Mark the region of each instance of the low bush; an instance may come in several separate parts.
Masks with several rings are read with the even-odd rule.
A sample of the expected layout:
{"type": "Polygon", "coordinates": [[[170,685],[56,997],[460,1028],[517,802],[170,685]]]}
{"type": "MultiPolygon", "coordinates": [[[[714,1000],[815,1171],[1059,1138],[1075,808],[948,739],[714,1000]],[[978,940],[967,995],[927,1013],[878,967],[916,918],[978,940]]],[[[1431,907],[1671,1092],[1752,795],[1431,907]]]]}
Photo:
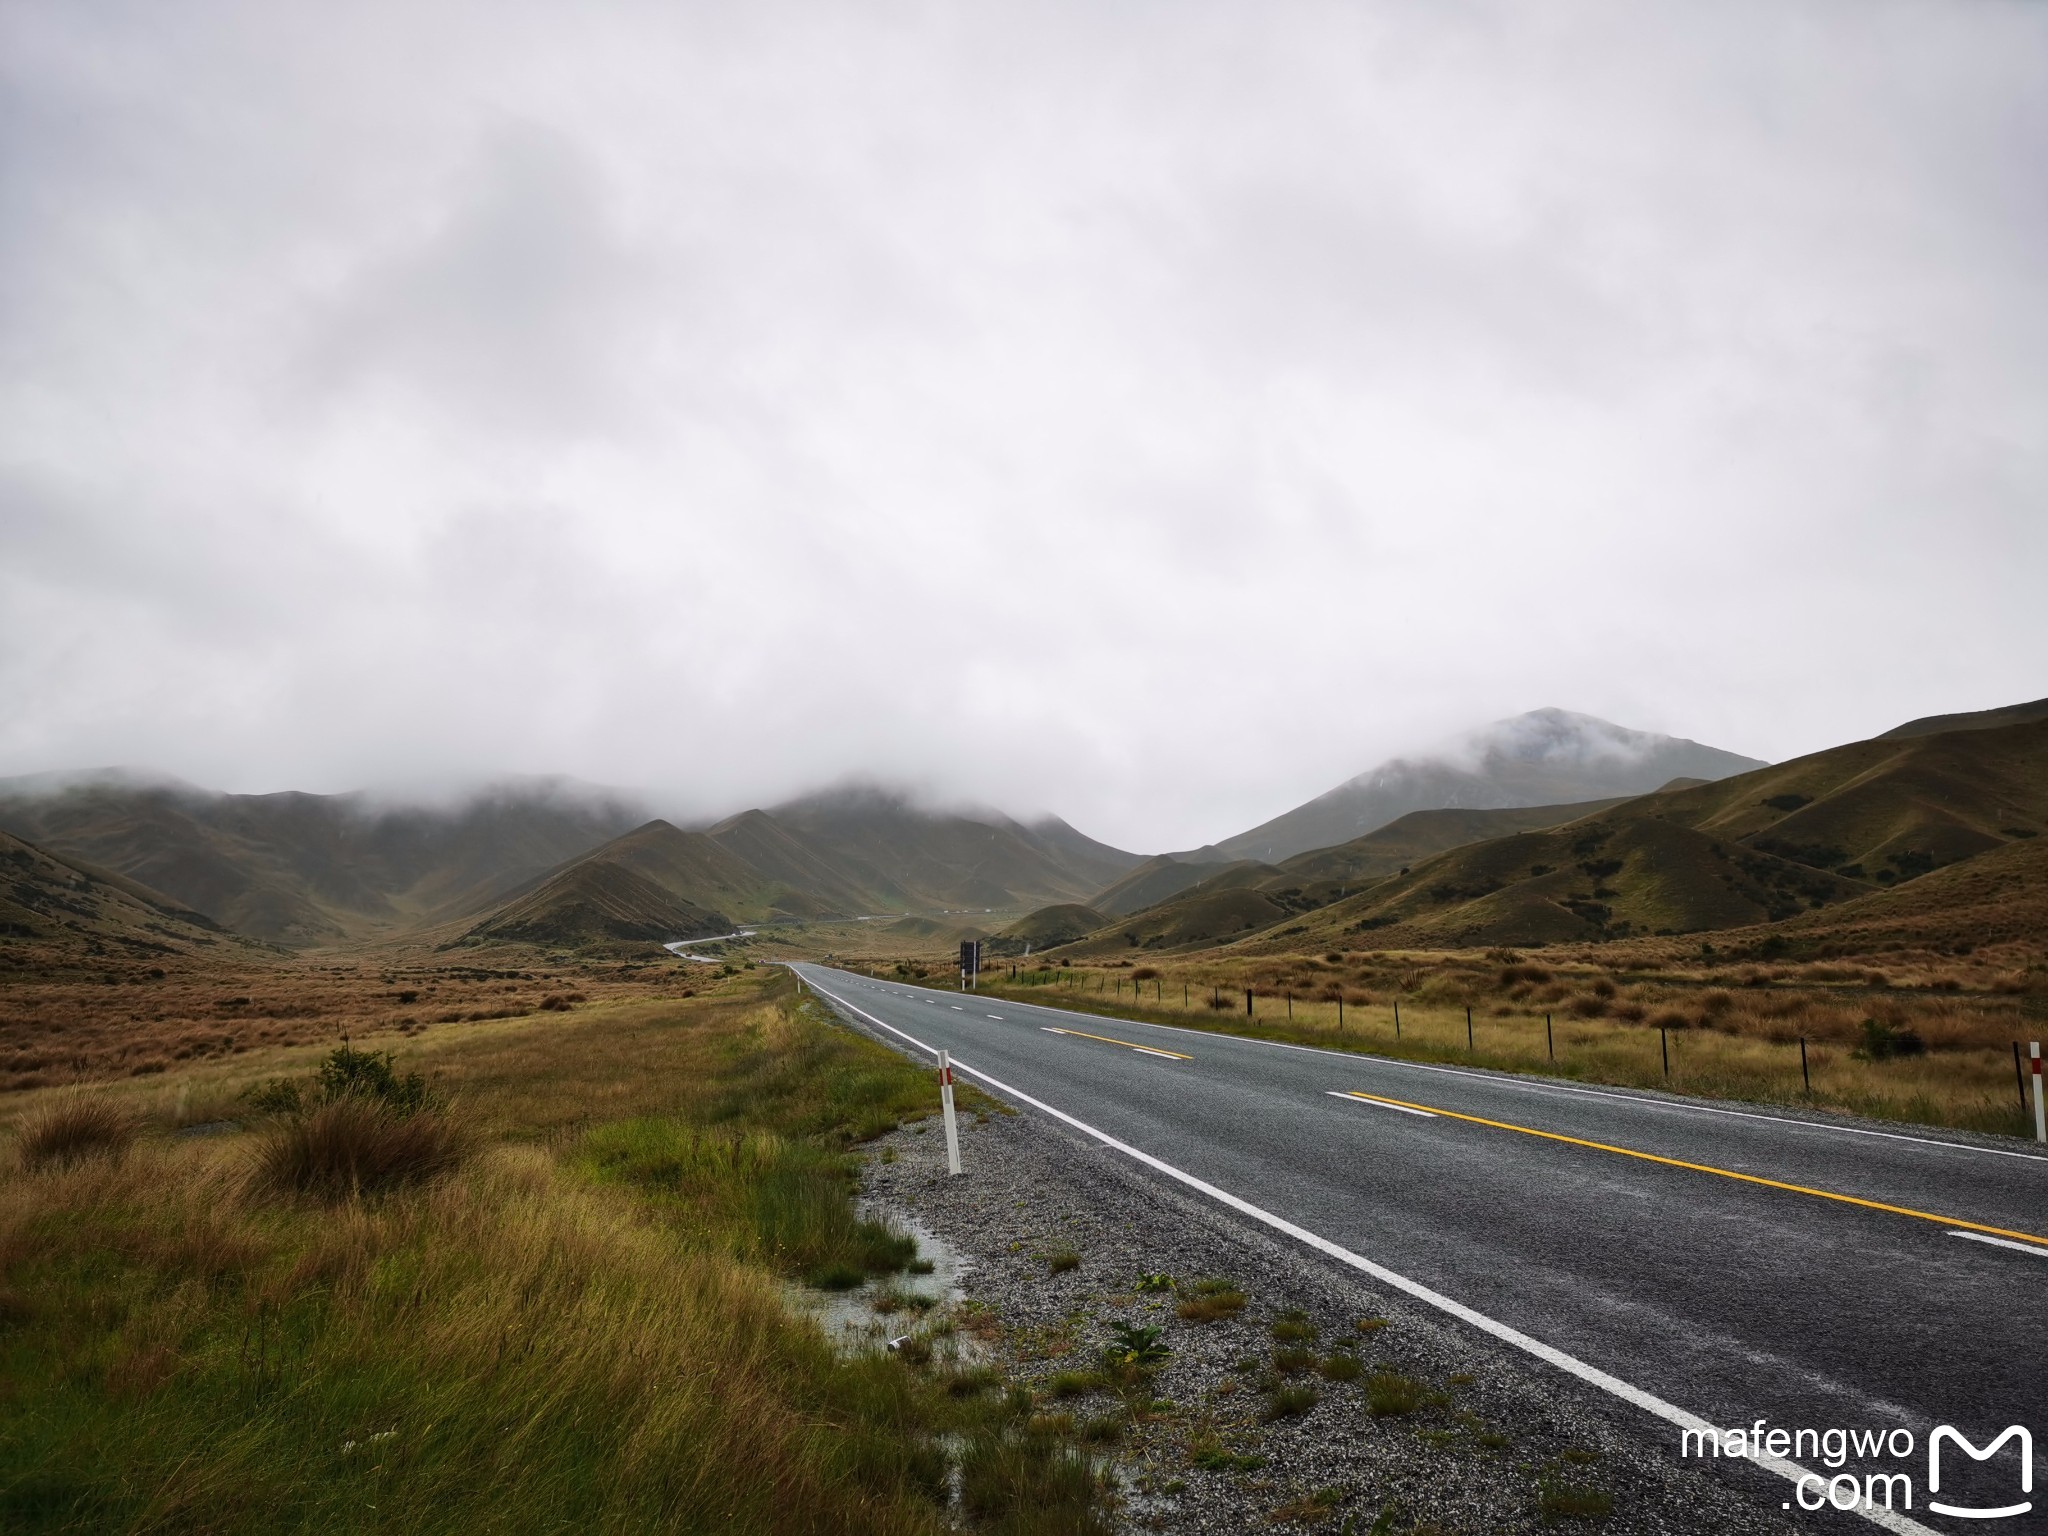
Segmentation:
{"type": "Polygon", "coordinates": [[[1320,1401],[1320,1393],[1316,1387],[1307,1383],[1292,1383],[1278,1387],[1267,1395],[1263,1416],[1270,1420],[1299,1416],[1306,1413],[1320,1401]]]}
{"type": "Polygon", "coordinates": [[[1204,1323],[1235,1317],[1246,1305],[1247,1297],[1232,1281],[1213,1277],[1183,1288],[1182,1297],[1176,1309],[1178,1316],[1189,1322],[1204,1323]]]}
{"type": "Polygon", "coordinates": [[[464,1128],[441,1114],[425,1111],[401,1117],[378,1104],[359,1098],[342,1098],[305,1115],[270,1126],[258,1146],[254,1170],[256,1186],[267,1192],[339,1200],[374,1194],[438,1177],[459,1165],[471,1150],[472,1140],[464,1128]]]}
{"type": "Polygon", "coordinates": [[[24,1124],[19,1134],[19,1152],[23,1168],[31,1171],[74,1166],[92,1157],[123,1158],[135,1140],[138,1128],[135,1118],[109,1100],[101,1098],[77,1098],[57,1103],[37,1113],[24,1124]]]}
{"type": "Polygon", "coordinates": [[[1389,1369],[1379,1369],[1366,1379],[1367,1412],[1377,1417],[1393,1417],[1413,1414],[1427,1403],[1430,1397],[1429,1389],[1420,1381],[1389,1369]]]}

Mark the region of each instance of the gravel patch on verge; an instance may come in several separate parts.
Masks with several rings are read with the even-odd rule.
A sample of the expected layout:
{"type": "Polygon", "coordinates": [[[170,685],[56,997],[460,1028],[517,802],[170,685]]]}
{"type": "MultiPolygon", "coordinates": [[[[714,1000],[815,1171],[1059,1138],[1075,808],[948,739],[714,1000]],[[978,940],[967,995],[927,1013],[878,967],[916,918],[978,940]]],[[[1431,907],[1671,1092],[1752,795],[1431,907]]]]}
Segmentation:
{"type": "Polygon", "coordinates": [[[863,1202],[873,1214],[910,1220],[936,1234],[962,1258],[960,1322],[1041,1398],[1041,1413],[1072,1413],[1077,1441],[1109,1458],[1120,1490],[1119,1525],[1131,1531],[1329,1530],[1381,1536],[1488,1532],[1761,1533],[1817,1529],[1779,1508],[1779,1482],[1750,1468],[1711,1474],[1679,1464],[1674,1431],[1445,1317],[1195,1195],[1069,1129],[1022,1112],[961,1119],[963,1177],[948,1178],[937,1120],[903,1128],[877,1141],[863,1175],[863,1202]],[[1168,1354],[1145,1383],[1126,1368],[1122,1387],[1101,1378],[1119,1328],[1156,1328],[1168,1354]],[[1229,1281],[1244,1300],[1240,1311],[1211,1296],[1211,1322],[1182,1316],[1202,1282],[1229,1281]]]}

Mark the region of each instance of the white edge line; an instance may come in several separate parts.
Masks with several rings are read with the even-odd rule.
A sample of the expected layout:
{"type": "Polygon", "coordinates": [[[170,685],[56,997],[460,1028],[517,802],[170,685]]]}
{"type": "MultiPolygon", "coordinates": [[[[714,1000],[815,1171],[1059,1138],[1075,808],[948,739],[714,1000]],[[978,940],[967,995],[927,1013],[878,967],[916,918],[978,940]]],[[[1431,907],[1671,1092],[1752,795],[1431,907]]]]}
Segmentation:
{"type": "Polygon", "coordinates": [[[1950,1229],[1948,1235],[2024,1253],[2037,1258],[2048,1258],[2048,1248],[2043,1248],[1985,1234],[1954,1229],[1950,1229]]]}
{"type": "Polygon", "coordinates": [[[1385,1109],[1393,1110],[1424,1118],[1437,1118],[1437,1113],[1408,1106],[1334,1090],[1326,1090],[1329,1096],[1340,1098],[1349,1102],[1366,1104],[1385,1109]]]}
{"type": "MultiPolygon", "coordinates": [[[[1441,1311],[1685,1431],[1710,1432],[1716,1428],[1702,1418],[1602,1370],[1205,1181],[955,1059],[952,1067],[987,1084],[990,1088],[1052,1116],[1108,1147],[1415,1299],[1441,1311]]],[[[1938,1536],[1931,1529],[1896,1512],[1871,1508],[1855,1511],[1874,1524],[1905,1536],[1938,1536]]],[[[819,992],[865,1019],[935,1057],[936,1049],[818,986],[819,992]]],[[[1818,1476],[1796,1462],[1766,1455],[1748,1459],[1796,1485],[1801,1477],[1818,1476]]]]}
{"type": "MultiPolygon", "coordinates": [[[[2002,1156],[2040,1163],[2048,1162],[2048,1157],[2010,1149],[1951,1142],[1918,1135],[1826,1123],[1663,1098],[1549,1082],[1503,1072],[1488,1072],[1406,1060],[1362,1051],[1344,1051],[1238,1035],[1233,1032],[1202,1030],[1139,1019],[1120,1020],[1137,1026],[1276,1049],[1324,1055],[1353,1062],[1366,1061],[1394,1067],[1469,1078],[1521,1092],[1578,1095],[1617,1101],[1653,1109],[1702,1113],[1774,1123],[1817,1132],[1860,1135],[1905,1142],[1918,1146],[2002,1156]]],[[[1047,1005],[1018,1002],[1014,1004],[1065,1017],[1081,1010],[1054,1010],[1047,1005]]],[[[1114,1015],[1088,1015],[1092,1017],[1118,1018],[1114,1015]]]]}
{"type": "Polygon", "coordinates": [[[1179,1053],[1175,1053],[1142,1046],[1133,1045],[1128,1047],[1141,1053],[1172,1060],[1189,1060],[1190,1058],[1179,1053]]]}

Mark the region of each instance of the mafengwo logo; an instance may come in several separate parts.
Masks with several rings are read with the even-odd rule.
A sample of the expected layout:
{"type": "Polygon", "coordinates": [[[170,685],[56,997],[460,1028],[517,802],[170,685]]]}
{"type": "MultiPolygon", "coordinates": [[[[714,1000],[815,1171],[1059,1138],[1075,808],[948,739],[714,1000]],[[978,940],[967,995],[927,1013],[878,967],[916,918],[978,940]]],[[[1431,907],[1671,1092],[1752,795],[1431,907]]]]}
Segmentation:
{"type": "Polygon", "coordinates": [[[1942,1488],[1944,1446],[1952,1446],[1976,1463],[1988,1461],[2009,1442],[2017,1440],[2018,1462],[2018,1492],[2030,1496],[2033,1490],[2033,1459],[2031,1433],[2025,1427],[2013,1424],[1981,1450],[1952,1426],[1941,1425],[1929,1437],[1928,1509],[1930,1513],[1973,1519],[1996,1519],[2014,1517],[2030,1512],[2033,1507],[2030,1497],[1995,1507],[1946,1503],[1934,1497],[1942,1488]]]}

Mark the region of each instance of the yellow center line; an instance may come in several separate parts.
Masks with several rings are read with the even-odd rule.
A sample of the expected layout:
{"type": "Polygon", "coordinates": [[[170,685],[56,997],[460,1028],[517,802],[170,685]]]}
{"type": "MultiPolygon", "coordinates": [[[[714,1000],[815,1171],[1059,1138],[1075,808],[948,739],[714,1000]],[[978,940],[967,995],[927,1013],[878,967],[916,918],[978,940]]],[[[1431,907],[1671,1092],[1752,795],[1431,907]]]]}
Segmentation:
{"type": "Polygon", "coordinates": [[[1994,1235],[2048,1248],[2048,1238],[1820,1189],[1658,1155],[1429,1106],[1347,1090],[1346,1096],[1431,1114],[1697,1172],[1931,1222],[1947,1227],[1994,1235]]]}
{"type": "Polygon", "coordinates": [[[1145,1053],[1183,1061],[1193,1059],[1189,1055],[1118,1039],[1065,1028],[1044,1027],[1046,1032],[1090,1039],[1106,1043],[1116,1044],[1145,1053]]]}

